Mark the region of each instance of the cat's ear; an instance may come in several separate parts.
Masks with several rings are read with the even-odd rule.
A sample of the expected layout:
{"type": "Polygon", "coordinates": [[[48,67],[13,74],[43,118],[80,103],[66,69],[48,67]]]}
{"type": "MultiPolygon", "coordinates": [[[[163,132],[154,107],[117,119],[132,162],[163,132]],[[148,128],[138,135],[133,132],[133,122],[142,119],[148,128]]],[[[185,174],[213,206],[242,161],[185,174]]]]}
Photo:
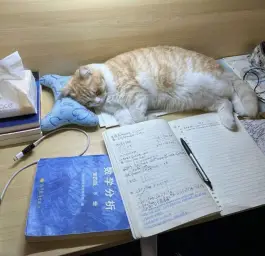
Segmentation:
{"type": "Polygon", "coordinates": [[[70,95],[70,87],[68,86],[65,87],[60,90],[60,93],[59,98],[66,97],[70,95]]]}
{"type": "Polygon", "coordinates": [[[92,75],[92,71],[88,68],[90,67],[85,66],[81,66],[79,69],[79,74],[80,78],[86,79],[87,78],[92,75]]]}
{"type": "Polygon", "coordinates": [[[76,93],[75,92],[72,88],[72,87],[68,85],[68,86],[65,87],[60,90],[60,95],[59,93],[58,99],[60,99],[64,97],[76,97],[76,93]]]}

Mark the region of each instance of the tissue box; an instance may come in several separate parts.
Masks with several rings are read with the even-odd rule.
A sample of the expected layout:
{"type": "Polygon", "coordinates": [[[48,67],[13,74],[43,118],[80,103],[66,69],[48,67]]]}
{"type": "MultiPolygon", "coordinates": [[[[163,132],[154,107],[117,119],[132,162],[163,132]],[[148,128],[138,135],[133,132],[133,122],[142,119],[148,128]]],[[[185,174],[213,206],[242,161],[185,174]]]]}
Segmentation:
{"type": "Polygon", "coordinates": [[[0,118],[4,118],[24,115],[37,113],[37,93],[36,89],[35,80],[30,70],[24,70],[24,76],[20,79],[8,79],[0,80],[0,118]]]}

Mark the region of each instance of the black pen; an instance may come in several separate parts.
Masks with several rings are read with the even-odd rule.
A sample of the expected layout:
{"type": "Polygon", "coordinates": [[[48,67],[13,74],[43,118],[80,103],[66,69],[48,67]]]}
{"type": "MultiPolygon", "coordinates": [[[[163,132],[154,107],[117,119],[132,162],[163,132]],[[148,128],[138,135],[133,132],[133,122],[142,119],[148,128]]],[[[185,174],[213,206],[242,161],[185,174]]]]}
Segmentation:
{"type": "Polygon", "coordinates": [[[185,141],[181,138],[180,140],[182,145],[190,158],[195,166],[198,173],[201,178],[207,185],[212,191],[213,189],[212,185],[209,179],[206,174],[197,160],[189,147],[185,141]]]}

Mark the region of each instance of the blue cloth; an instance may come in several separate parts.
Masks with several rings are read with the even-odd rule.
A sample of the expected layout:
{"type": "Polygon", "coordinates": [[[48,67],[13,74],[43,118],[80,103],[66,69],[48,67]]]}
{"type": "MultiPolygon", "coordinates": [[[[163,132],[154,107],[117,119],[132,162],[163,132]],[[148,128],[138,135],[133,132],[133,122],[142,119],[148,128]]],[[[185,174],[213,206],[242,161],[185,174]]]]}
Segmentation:
{"type": "Polygon", "coordinates": [[[97,126],[99,122],[98,121],[98,117],[92,112],[71,98],[67,97],[59,99],[59,97],[61,90],[66,84],[69,80],[71,76],[62,76],[50,74],[41,77],[40,82],[43,86],[50,88],[53,92],[55,103],[52,109],[41,121],[41,128],[43,132],[47,132],[55,129],[65,125],[73,124],[83,126],[97,126]]]}

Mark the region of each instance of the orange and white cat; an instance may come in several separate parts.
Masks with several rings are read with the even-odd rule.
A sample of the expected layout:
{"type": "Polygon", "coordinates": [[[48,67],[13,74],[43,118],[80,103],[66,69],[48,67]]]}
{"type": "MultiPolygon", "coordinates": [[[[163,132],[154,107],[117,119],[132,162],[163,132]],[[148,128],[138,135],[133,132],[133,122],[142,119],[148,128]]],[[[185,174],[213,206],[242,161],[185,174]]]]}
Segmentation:
{"type": "Polygon", "coordinates": [[[85,66],[81,66],[75,73],[65,88],[62,92],[62,96],[70,96],[85,106],[100,108],[104,111],[114,115],[120,125],[130,124],[143,121],[156,117],[146,114],[148,109],[158,109],[170,111],[185,111],[195,109],[199,109],[207,111],[217,111],[223,125],[229,129],[233,130],[236,126],[233,114],[233,109],[241,115],[253,117],[257,115],[258,108],[258,104],[256,95],[248,85],[230,72],[224,72],[214,59],[195,52],[176,47],[162,46],[139,49],[119,55],[109,60],[103,64],[90,64],[85,66]]]}

